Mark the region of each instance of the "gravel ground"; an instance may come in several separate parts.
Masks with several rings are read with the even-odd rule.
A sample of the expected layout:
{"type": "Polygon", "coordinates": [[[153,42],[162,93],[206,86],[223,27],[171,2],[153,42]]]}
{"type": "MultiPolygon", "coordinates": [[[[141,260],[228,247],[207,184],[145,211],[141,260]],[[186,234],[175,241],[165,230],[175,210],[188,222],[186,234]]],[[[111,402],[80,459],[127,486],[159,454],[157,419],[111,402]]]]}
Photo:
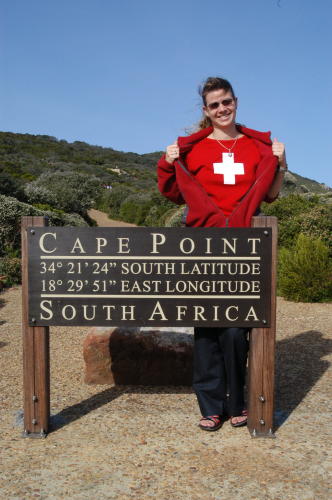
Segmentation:
{"type": "Polygon", "coordinates": [[[273,499],[328,500],[331,480],[328,475],[330,442],[331,399],[329,359],[332,351],[332,304],[295,304],[278,299],[277,383],[276,404],[277,439],[251,439],[246,428],[232,429],[227,421],[217,433],[201,432],[197,426],[199,414],[194,395],[190,388],[128,386],[119,388],[103,386],[87,386],[83,384],[82,342],[87,332],[85,328],[51,328],[51,407],[54,430],[46,439],[22,439],[19,413],[22,408],[22,358],[20,312],[21,288],[11,288],[0,295],[1,422],[0,499],[149,499],[273,499]]]}

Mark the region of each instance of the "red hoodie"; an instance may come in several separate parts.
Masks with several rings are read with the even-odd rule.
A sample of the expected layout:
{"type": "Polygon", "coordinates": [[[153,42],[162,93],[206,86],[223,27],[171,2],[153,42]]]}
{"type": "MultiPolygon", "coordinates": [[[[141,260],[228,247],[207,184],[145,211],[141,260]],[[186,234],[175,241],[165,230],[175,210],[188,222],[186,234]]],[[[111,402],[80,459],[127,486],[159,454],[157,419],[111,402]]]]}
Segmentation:
{"type": "Polygon", "coordinates": [[[256,212],[262,201],[274,201],[266,196],[274,178],[278,161],[277,157],[273,155],[271,145],[270,132],[260,132],[237,125],[239,132],[247,136],[253,140],[259,150],[261,158],[256,170],[256,178],[253,184],[233,211],[227,218],[222,211],[207,194],[201,185],[188,170],[185,163],[186,154],[191,150],[194,144],[203,139],[212,133],[213,127],[208,127],[188,136],[178,138],[178,144],[180,151],[180,158],[170,165],[165,159],[165,155],[158,161],[158,186],[161,193],[172,201],[178,204],[187,204],[189,210],[186,219],[186,225],[193,227],[251,227],[251,218],[256,212]]]}

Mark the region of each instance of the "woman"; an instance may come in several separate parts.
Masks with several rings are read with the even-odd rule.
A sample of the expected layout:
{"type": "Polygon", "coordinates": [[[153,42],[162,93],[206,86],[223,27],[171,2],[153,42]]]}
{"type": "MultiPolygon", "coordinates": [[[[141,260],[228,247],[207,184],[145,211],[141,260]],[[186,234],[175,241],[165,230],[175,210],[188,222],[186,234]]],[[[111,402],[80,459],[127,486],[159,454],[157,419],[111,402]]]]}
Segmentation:
{"type": "MultiPolygon", "coordinates": [[[[166,148],[166,153],[158,163],[158,185],[162,194],[176,203],[187,204],[186,226],[199,227],[250,227],[252,217],[257,212],[262,201],[272,202],[278,195],[287,166],[284,145],[275,139],[271,142],[270,133],[259,132],[242,126],[236,123],[237,100],[231,85],[227,80],[217,77],[209,77],[200,89],[203,105],[204,118],[201,122],[199,131],[187,137],[179,137],[177,141],[166,148]]],[[[244,403],[245,370],[248,350],[247,328],[195,328],[194,339],[194,371],[193,384],[202,415],[199,425],[202,430],[214,431],[220,428],[225,417],[230,416],[231,425],[235,427],[246,425],[247,415],[244,403]]]]}

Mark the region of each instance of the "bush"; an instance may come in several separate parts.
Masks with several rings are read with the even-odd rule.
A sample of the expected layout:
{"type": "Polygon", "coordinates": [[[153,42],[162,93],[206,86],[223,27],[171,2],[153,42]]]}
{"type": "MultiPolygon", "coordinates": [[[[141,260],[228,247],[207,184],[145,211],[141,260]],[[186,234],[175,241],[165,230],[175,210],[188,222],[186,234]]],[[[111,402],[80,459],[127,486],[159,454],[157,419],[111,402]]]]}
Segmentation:
{"type": "Polygon", "coordinates": [[[112,190],[107,189],[103,187],[103,190],[101,194],[96,201],[94,208],[103,212],[108,213],[110,205],[111,195],[112,190]]]}
{"type": "Polygon", "coordinates": [[[281,248],[279,254],[278,292],[288,300],[307,302],[317,302],[332,299],[332,267],[329,258],[329,248],[319,239],[311,238],[301,233],[297,238],[296,242],[292,249],[281,248]]]}
{"type": "Polygon", "coordinates": [[[25,186],[25,193],[30,204],[38,203],[50,205],[66,212],[75,212],[83,215],[87,210],[95,205],[95,201],[102,195],[103,189],[101,185],[101,181],[96,177],[81,174],[77,172],[69,171],[64,172],[58,171],[51,171],[43,173],[38,179],[30,183],[25,186]]]}
{"type": "Polygon", "coordinates": [[[160,218],[161,214],[160,211],[160,207],[159,207],[155,205],[151,207],[150,208],[146,216],[144,221],[144,225],[150,227],[156,227],[160,226],[160,218]]]}
{"type": "Polygon", "coordinates": [[[109,203],[107,212],[110,217],[117,220],[120,216],[120,211],[121,205],[128,196],[133,193],[132,189],[131,189],[126,186],[115,186],[109,193],[108,203],[109,203]]]}
{"type": "Polygon", "coordinates": [[[167,227],[182,227],[185,216],[184,214],[185,212],[186,207],[184,206],[178,207],[177,205],[177,207],[170,210],[165,214],[164,219],[164,225],[167,227]]]}
{"type": "Polygon", "coordinates": [[[5,287],[9,287],[21,283],[21,259],[17,257],[10,257],[6,257],[0,258],[0,272],[1,282],[5,287]]]}
{"type": "Polygon", "coordinates": [[[156,189],[151,192],[150,208],[144,221],[144,225],[152,227],[161,227],[165,225],[165,216],[169,211],[174,209],[174,204],[166,198],[161,195],[156,189]]]}
{"type": "Polygon", "coordinates": [[[329,247],[330,256],[332,256],[332,205],[325,205],[321,204],[311,208],[309,212],[297,216],[297,221],[301,229],[300,230],[302,233],[312,237],[321,239],[325,245],[329,247]]]}
{"type": "Polygon", "coordinates": [[[158,227],[163,226],[162,220],[165,214],[169,209],[174,207],[174,204],[161,195],[156,188],[146,191],[135,192],[125,185],[116,185],[110,192],[108,198],[109,207],[107,211],[108,215],[112,218],[116,218],[139,225],[153,227],[158,227]]]}
{"type": "Polygon", "coordinates": [[[20,248],[20,236],[21,216],[46,216],[49,220],[49,225],[54,226],[87,226],[87,224],[82,217],[77,214],[61,214],[60,212],[44,211],[38,209],[28,204],[20,202],[17,199],[0,195],[0,256],[5,256],[8,252],[16,250],[20,248]]]}
{"type": "Polygon", "coordinates": [[[124,221],[138,225],[142,225],[151,207],[151,199],[148,195],[144,194],[132,194],[127,197],[121,205],[120,212],[120,219],[124,221]]]}
{"type": "Polygon", "coordinates": [[[42,204],[52,206],[57,206],[57,198],[55,194],[49,189],[43,186],[38,185],[38,180],[30,183],[25,186],[24,190],[27,200],[29,204],[42,204]]]}
{"type": "Polygon", "coordinates": [[[281,198],[270,204],[263,203],[262,210],[266,215],[270,215],[278,217],[278,230],[279,234],[278,238],[280,247],[292,248],[297,237],[301,233],[314,238],[320,238],[328,245],[332,255],[332,205],[320,203],[318,196],[313,196],[309,200],[299,195],[291,195],[281,198]]]}
{"type": "Polygon", "coordinates": [[[0,194],[8,196],[12,196],[26,202],[22,184],[17,181],[14,177],[9,174],[5,172],[0,172],[0,194]]]}
{"type": "Polygon", "coordinates": [[[319,203],[319,198],[315,196],[311,199],[308,199],[298,194],[292,194],[285,197],[279,198],[271,204],[263,203],[262,206],[262,211],[267,215],[276,216],[280,220],[284,220],[302,213],[306,212],[319,203]]]}

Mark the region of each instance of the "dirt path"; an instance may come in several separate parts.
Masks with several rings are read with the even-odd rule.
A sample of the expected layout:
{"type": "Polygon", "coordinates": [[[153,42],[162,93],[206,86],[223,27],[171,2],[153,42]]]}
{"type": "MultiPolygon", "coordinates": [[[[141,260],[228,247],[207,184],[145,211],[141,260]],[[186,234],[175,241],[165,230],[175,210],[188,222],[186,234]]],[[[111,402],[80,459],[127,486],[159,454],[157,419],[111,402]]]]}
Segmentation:
{"type": "Polygon", "coordinates": [[[106,213],[93,209],[92,209],[88,211],[88,215],[94,220],[96,221],[98,226],[103,227],[137,227],[135,226],[137,225],[124,222],[123,221],[113,220],[108,217],[106,213]]]}

